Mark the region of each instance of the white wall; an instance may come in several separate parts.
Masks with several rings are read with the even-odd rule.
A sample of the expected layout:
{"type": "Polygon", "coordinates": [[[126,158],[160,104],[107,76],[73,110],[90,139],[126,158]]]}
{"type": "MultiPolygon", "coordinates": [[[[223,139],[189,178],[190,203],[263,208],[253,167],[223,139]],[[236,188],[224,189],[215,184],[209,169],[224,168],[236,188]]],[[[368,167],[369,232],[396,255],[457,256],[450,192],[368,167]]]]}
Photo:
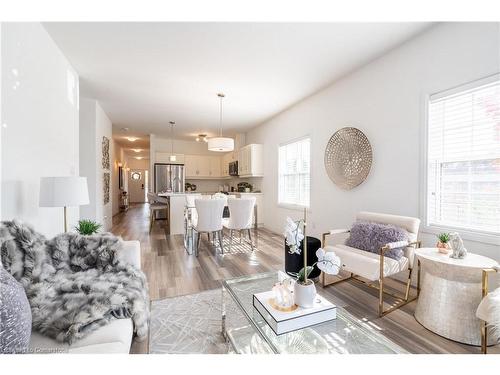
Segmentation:
{"type": "Polygon", "coordinates": [[[113,195],[113,179],[110,175],[110,201],[104,205],[103,180],[103,174],[112,172],[113,167],[112,124],[99,104],[96,100],[82,97],[80,101],[80,174],[87,177],[89,188],[89,196],[90,204],[81,207],[80,214],[80,218],[94,220],[103,225],[103,230],[107,231],[111,229],[112,225],[112,201],[118,198],[113,195]],[[104,170],[102,166],[102,141],[104,136],[110,140],[110,169],[104,170]]]}
{"type": "MultiPolygon", "coordinates": [[[[121,193],[119,186],[119,163],[124,168],[122,172],[126,174],[126,163],[125,154],[123,148],[116,140],[112,140],[113,153],[112,166],[113,170],[112,171],[112,215],[116,215],[119,211],[120,205],[120,201],[119,197],[121,193]]],[[[125,175],[124,180],[124,186],[123,190],[127,191],[127,179],[125,175]]]]}
{"type": "MultiPolygon", "coordinates": [[[[216,155],[219,153],[211,151],[208,151],[207,143],[203,142],[180,140],[174,139],[173,148],[173,152],[182,154],[203,155],[216,155]]],[[[171,153],[171,139],[155,136],[150,139],[150,150],[155,150],[155,152],[162,152],[171,153]]]]}
{"type": "Polygon", "coordinates": [[[126,160],[127,167],[131,169],[136,169],[149,170],[150,166],[149,163],[149,159],[135,159],[135,157],[128,156],[124,159],[126,160]]]}
{"type": "MultiPolygon", "coordinates": [[[[422,217],[420,190],[420,184],[424,173],[421,168],[422,145],[425,120],[424,104],[426,95],[450,88],[500,71],[500,34],[499,23],[451,23],[438,25],[389,53],[294,106],[258,127],[247,133],[247,143],[264,143],[265,170],[262,188],[264,192],[264,221],[271,230],[281,232],[287,214],[299,219],[301,212],[277,207],[277,186],[278,144],[310,134],[312,144],[312,167],[310,229],[315,236],[328,229],[350,226],[357,211],[364,210],[422,217]],[[353,126],[362,130],[370,140],[373,150],[373,162],[372,169],[365,183],[350,191],[342,191],[330,181],[326,173],[323,160],[326,144],[335,131],[346,126],[353,126]]],[[[499,246],[466,241],[469,250],[487,255],[500,260],[499,246]]],[[[435,236],[423,234],[424,244],[431,245],[435,243],[435,236]]]]}
{"type": "MultiPolygon", "coordinates": [[[[38,208],[39,182],[41,176],[79,175],[78,157],[78,75],[44,29],[39,23],[3,23],[1,36],[2,114],[2,121],[7,127],[2,129],[1,149],[2,173],[1,203],[2,209],[1,216],[2,220],[20,219],[31,224],[39,231],[46,235],[50,236],[63,231],[63,208],[38,208]]],[[[68,210],[70,227],[75,224],[79,216],[79,207],[73,207],[68,210]]]]}

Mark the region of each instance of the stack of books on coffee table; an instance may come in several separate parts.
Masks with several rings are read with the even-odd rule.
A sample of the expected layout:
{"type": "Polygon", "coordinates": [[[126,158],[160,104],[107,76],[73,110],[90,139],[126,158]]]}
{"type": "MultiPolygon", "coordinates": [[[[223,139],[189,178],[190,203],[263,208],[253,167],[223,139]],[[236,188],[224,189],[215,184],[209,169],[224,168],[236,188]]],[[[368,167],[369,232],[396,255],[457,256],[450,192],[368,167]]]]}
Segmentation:
{"type": "Polygon", "coordinates": [[[279,335],[301,329],[319,324],[331,320],[336,319],[336,306],[328,301],[320,295],[316,295],[313,306],[309,308],[303,308],[296,305],[287,308],[283,308],[277,305],[274,301],[274,291],[266,291],[268,292],[257,293],[253,295],[253,306],[269,325],[275,334],[279,335]]]}

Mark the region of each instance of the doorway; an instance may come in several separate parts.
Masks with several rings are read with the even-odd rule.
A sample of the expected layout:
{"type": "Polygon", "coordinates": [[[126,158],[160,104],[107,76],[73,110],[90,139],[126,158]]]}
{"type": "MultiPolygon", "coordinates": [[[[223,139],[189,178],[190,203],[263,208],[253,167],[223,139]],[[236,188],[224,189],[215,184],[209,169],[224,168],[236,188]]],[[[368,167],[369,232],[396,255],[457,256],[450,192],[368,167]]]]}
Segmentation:
{"type": "Polygon", "coordinates": [[[128,184],[129,192],[129,199],[130,203],[145,203],[148,189],[148,171],[141,169],[131,169],[129,172],[128,184]]]}

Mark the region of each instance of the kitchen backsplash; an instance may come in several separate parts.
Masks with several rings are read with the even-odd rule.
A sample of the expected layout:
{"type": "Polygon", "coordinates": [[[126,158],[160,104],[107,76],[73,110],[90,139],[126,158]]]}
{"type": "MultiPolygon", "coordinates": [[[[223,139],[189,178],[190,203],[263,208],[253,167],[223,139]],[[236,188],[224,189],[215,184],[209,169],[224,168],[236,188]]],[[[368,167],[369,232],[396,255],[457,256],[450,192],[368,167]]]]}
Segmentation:
{"type": "Polygon", "coordinates": [[[229,179],[212,180],[200,179],[186,179],[186,182],[197,185],[196,192],[206,192],[213,193],[219,191],[219,186],[229,185],[229,191],[232,185],[237,190],[237,184],[242,182],[246,182],[250,183],[253,187],[253,191],[261,190],[261,186],[262,178],[233,178],[229,179]]]}

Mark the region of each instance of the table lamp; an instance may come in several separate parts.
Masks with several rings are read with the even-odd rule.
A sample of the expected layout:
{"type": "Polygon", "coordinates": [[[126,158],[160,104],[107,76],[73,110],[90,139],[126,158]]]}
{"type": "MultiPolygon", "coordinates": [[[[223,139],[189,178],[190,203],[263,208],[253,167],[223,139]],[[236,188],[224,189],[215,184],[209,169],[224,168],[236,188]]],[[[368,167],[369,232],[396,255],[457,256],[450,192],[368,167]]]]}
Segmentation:
{"type": "Polygon", "coordinates": [[[64,207],[64,231],[67,232],[67,207],[72,206],[76,206],[89,204],[87,181],[87,177],[69,176],[62,177],[41,177],[40,182],[39,207],[64,207]]]}

